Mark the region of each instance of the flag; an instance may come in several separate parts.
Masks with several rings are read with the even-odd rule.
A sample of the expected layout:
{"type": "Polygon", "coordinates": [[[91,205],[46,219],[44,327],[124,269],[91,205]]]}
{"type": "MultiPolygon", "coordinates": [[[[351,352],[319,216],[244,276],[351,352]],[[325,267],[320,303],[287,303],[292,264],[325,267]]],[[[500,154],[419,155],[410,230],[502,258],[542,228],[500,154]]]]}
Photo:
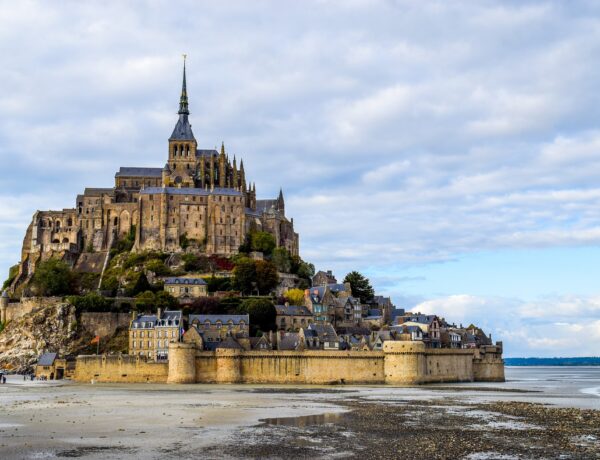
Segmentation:
{"type": "Polygon", "coordinates": [[[100,337],[101,336],[97,335],[91,340],[90,344],[99,343],[100,339],[100,337]]]}

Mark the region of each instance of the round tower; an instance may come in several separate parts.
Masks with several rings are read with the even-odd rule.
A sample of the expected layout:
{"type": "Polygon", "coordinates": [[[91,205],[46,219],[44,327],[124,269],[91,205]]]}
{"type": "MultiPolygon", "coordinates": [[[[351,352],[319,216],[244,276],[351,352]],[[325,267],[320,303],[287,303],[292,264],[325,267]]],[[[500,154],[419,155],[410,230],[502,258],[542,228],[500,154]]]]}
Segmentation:
{"type": "Polygon", "coordinates": [[[1,295],[0,298],[0,323],[4,324],[7,320],[7,311],[9,300],[9,298],[7,290],[4,290],[1,295]]]}
{"type": "Polygon", "coordinates": [[[217,375],[216,379],[218,383],[238,383],[242,381],[241,368],[241,350],[233,349],[217,348],[215,352],[217,361],[217,375]]]}
{"type": "Polygon", "coordinates": [[[423,383],[426,371],[424,355],[426,350],[424,343],[413,341],[386,341],[383,346],[385,383],[407,385],[423,383]]]}
{"type": "Polygon", "coordinates": [[[194,344],[186,343],[170,343],[169,345],[168,376],[167,383],[176,383],[180,384],[191,383],[196,383],[195,360],[195,354],[196,350],[194,344]]]}

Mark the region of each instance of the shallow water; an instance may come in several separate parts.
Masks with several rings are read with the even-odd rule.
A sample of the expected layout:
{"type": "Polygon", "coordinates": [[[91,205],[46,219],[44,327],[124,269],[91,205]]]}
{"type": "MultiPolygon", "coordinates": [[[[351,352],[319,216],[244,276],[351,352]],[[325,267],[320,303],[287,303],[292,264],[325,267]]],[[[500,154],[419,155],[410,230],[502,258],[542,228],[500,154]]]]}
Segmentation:
{"type": "MultiPolygon", "coordinates": [[[[279,425],[301,430],[311,426],[336,423],[347,409],[335,403],[349,398],[380,402],[384,404],[408,405],[413,401],[442,401],[450,398],[460,404],[497,401],[521,401],[590,409],[600,409],[600,367],[507,367],[506,372],[507,381],[502,383],[472,383],[429,385],[416,387],[360,386],[208,385],[107,384],[103,385],[86,385],[63,382],[23,382],[21,378],[10,376],[8,385],[0,385],[0,451],[2,459],[23,458],[53,458],[74,457],[94,459],[129,458],[167,458],[175,452],[181,457],[196,456],[199,450],[213,458],[223,458],[222,446],[238,440],[239,433],[249,431],[260,433],[261,427],[279,425]]],[[[528,426],[506,417],[500,421],[487,419],[489,414],[473,412],[467,415],[476,423],[499,429],[505,428],[535,430],[535,426],[528,426]]],[[[496,458],[493,453],[482,453],[480,458],[496,458]]]]}

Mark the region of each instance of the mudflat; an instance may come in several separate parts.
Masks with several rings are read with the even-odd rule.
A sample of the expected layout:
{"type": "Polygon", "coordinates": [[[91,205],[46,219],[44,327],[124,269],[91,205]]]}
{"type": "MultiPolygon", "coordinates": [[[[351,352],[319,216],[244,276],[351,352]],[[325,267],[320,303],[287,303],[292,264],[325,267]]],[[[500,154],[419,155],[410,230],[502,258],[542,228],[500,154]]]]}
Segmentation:
{"type": "Polygon", "coordinates": [[[8,385],[0,385],[0,457],[4,459],[63,458],[109,459],[124,458],[164,459],[169,458],[404,458],[423,459],[600,458],[600,368],[507,368],[507,383],[489,384],[432,385],[416,387],[358,386],[170,385],[84,385],[65,382],[25,382],[11,375],[8,385]]]}

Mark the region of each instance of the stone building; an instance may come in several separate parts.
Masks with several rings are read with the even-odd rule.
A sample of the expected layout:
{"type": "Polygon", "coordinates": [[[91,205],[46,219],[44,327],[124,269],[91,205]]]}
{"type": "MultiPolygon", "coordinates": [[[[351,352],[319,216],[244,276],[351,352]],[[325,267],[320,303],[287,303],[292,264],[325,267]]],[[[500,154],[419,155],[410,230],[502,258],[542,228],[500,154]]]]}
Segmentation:
{"type": "Polygon", "coordinates": [[[128,237],[134,240],[133,250],[158,250],[166,252],[178,252],[189,246],[208,255],[234,255],[250,230],[260,230],[272,233],[278,247],[283,247],[296,256],[299,250],[299,239],[291,220],[285,216],[285,204],[282,190],[276,199],[258,200],[255,185],[247,181],[243,161],[230,156],[222,144],[220,150],[199,148],[190,123],[184,63],[183,78],[177,122],[168,142],[165,167],[121,167],[115,175],[114,188],[87,188],[76,198],[75,207],[56,211],[36,211],[24,237],[19,273],[11,286],[11,292],[32,275],[40,259],[58,257],[73,264],[82,253],[107,252],[117,240],[128,237]]]}
{"type": "Polygon", "coordinates": [[[190,327],[195,327],[203,337],[205,343],[210,342],[219,342],[230,336],[238,337],[240,336],[245,337],[249,337],[249,315],[215,315],[189,314],[189,321],[190,327]]]}
{"type": "Polygon", "coordinates": [[[290,331],[296,331],[313,323],[313,316],[306,306],[298,306],[285,304],[287,305],[276,305],[275,308],[277,313],[276,318],[276,325],[279,330],[290,331]]]}
{"type": "Polygon", "coordinates": [[[176,298],[182,304],[190,303],[200,297],[205,297],[208,295],[207,284],[202,278],[182,277],[169,277],[164,280],[164,290],[176,298]]]}
{"type": "Polygon", "coordinates": [[[129,330],[129,355],[144,357],[153,360],[168,360],[168,347],[170,342],[179,342],[183,333],[183,320],[181,311],[168,311],[162,312],[159,308],[156,315],[137,315],[131,322],[129,330]]]}
{"type": "Polygon", "coordinates": [[[65,375],[66,364],[66,360],[58,358],[57,353],[43,353],[38,360],[35,369],[35,377],[39,379],[50,380],[56,380],[63,379],[65,375]]]}

